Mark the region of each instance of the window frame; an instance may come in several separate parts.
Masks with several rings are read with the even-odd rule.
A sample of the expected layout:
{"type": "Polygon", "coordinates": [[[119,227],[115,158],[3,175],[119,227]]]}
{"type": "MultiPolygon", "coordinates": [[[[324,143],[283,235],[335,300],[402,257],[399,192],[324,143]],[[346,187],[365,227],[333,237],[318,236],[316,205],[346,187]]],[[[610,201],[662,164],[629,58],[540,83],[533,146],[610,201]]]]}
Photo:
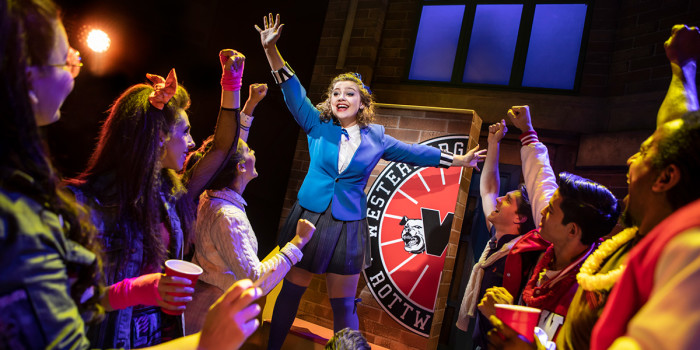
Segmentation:
{"type": "Polygon", "coordinates": [[[415,25],[412,34],[412,39],[402,81],[409,84],[470,88],[548,93],[555,94],[577,94],[580,90],[584,63],[590,31],[592,12],[594,0],[523,0],[519,1],[511,0],[421,0],[417,6],[418,11],[414,20],[415,25]],[[541,4],[586,4],[587,6],[573,87],[572,89],[529,87],[522,85],[536,5],[541,4]],[[523,8],[515,49],[509,82],[507,85],[462,82],[463,79],[470,41],[465,39],[471,37],[477,5],[497,5],[522,4],[523,8]],[[423,7],[427,5],[465,5],[465,6],[451,78],[449,82],[409,79],[411,66],[413,59],[423,7]]]}

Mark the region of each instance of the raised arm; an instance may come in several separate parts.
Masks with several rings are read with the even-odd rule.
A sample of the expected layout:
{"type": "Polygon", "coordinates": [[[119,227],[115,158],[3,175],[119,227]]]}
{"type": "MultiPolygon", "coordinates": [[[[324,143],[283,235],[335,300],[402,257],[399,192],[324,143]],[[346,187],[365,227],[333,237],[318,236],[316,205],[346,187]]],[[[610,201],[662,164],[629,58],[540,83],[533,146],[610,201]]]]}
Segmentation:
{"type": "Polygon", "coordinates": [[[198,198],[204,188],[217,171],[231,150],[235,151],[238,142],[239,126],[238,122],[240,103],[240,93],[245,57],[237,51],[226,49],[219,52],[219,58],[222,68],[221,87],[222,85],[221,106],[215,129],[214,138],[212,147],[195,166],[192,172],[192,176],[187,184],[188,192],[192,198],[198,198]]]}
{"type": "Polygon", "coordinates": [[[273,71],[277,71],[283,68],[285,64],[285,62],[276,46],[276,43],[281,34],[284,24],[281,24],[279,13],[275,16],[274,21],[271,13],[264,17],[264,28],[261,29],[258,25],[255,25],[255,29],[260,33],[261,41],[263,47],[270,66],[273,71]]]}
{"type": "Polygon", "coordinates": [[[657,115],[657,127],[659,127],[664,123],[679,118],[687,112],[698,110],[698,99],[696,85],[696,79],[697,61],[700,56],[700,30],[696,27],[688,27],[684,25],[675,25],[672,29],[672,35],[664,44],[665,50],[668,58],[671,64],[672,74],[671,82],[667,93],[657,115]]]}
{"type": "MultiPolygon", "coordinates": [[[[500,122],[489,126],[488,143],[487,155],[484,163],[480,181],[480,193],[482,201],[483,212],[487,218],[495,209],[500,187],[500,176],[498,167],[500,150],[500,142],[507,132],[505,120],[501,120],[500,122]]],[[[486,220],[487,227],[490,231],[492,224],[490,221],[486,220]]]]}
{"type": "Polygon", "coordinates": [[[241,112],[240,121],[240,132],[239,136],[241,140],[247,142],[251,125],[254,118],[253,113],[257,105],[267,94],[268,88],[266,84],[251,84],[249,87],[249,96],[241,112]]]}
{"type": "Polygon", "coordinates": [[[548,205],[550,199],[558,187],[556,183],[556,177],[550,164],[547,147],[539,141],[536,133],[532,125],[529,106],[524,106],[514,106],[509,110],[507,114],[512,123],[521,131],[521,155],[522,169],[525,181],[525,186],[529,196],[533,213],[534,222],[539,225],[541,218],[541,210],[548,205]]]}

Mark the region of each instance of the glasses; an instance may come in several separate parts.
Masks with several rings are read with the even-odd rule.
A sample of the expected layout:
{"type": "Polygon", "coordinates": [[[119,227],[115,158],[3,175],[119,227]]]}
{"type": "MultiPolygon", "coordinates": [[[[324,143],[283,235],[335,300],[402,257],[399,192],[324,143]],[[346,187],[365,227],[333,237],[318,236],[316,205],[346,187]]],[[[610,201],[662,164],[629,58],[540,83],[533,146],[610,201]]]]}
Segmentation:
{"type": "Polygon", "coordinates": [[[79,52],[71,47],[69,47],[67,58],[65,64],[50,64],[49,66],[61,67],[63,69],[71,73],[72,77],[75,78],[79,75],[82,65],[83,67],[82,59],[79,52]]]}

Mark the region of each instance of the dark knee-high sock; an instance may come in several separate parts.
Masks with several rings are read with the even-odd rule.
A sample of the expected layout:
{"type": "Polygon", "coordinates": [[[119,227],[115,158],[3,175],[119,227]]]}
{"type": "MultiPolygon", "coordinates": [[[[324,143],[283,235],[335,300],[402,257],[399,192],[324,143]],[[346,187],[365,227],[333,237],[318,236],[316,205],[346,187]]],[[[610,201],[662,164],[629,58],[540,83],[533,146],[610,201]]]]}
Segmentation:
{"type": "Polygon", "coordinates": [[[307,287],[297,285],[287,280],[283,280],[283,284],[274,306],[273,311],[268,342],[268,350],[280,350],[296,316],[300,301],[307,287]]]}
{"type": "Polygon", "coordinates": [[[348,327],[354,330],[359,330],[359,321],[356,310],[354,297],[347,297],[343,298],[331,298],[330,301],[333,313],[334,325],[334,334],[345,328],[348,327]]]}

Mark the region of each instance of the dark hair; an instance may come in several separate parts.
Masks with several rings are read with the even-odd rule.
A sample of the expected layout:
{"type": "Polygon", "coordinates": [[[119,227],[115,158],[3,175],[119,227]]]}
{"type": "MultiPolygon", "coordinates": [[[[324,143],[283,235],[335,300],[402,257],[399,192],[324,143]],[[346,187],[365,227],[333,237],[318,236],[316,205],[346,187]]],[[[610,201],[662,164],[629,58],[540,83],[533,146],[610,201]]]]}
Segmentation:
{"type": "Polygon", "coordinates": [[[320,118],[324,123],[332,120],[334,124],[338,125],[340,124],[336,116],[333,115],[330,101],[335,84],[341,81],[350,81],[356,83],[359,89],[362,104],[364,105],[364,108],[360,109],[357,114],[357,122],[361,127],[365,127],[372,123],[375,116],[374,101],[373,96],[356,73],[344,73],[335,77],[331,82],[325,94],[325,100],[317,105],[316,107],[321,113],[320,118]]]}
{"type": "MultiPolygon", "coordinates": [[[[239,138],[236,150],[226,161],[225,164],[221,165],[220,170],[211,180],[208,186],[203,190],[220,190],[228,186],[237,176],[237,164],[243,160],[242,146],[246,144],[243,140],[239,138]]],[[[214,135],[210,135],[196,151],[190,153],[188,156],[184,166],[185,172],[183,179],[190,179],[195,165],[200,161],[213,145],[213,141],[214,135]]]]}
{"type": "MultiPolygon", "coordinates": [[[[96,233],[86,209],[78,204],[68,192],[60,187],[59,177],[49,160],[48,153],[40,136],[28,94],[30,87],[26,74],[27,67],[46,65],[55,43],[57,23],[59,24],[58,10],[50,0],[30,0],[26,1],[0,1],[0,85],[0,116],[2,123],[0,130],[0,165],[4,173],[23,173],[29,176],[28,181],[15,181],[19,177],[0,178],[1,187],[15,190],[43,205],[45,209],[60,215],[64,220],[64,232],[66,237],[93,252],[97,259],[87,268],[67,264],[68,273],[77,277],[70,289],[70,295],[86,321],[99,321],[104,313],[99,301],[104,289],[102,282],[101,250],[95,238],[96,233]],[[93,289],[92,297],[81,303],[81,298],[89,288],[93,289]]],[[[17,239],[18,232],[8,232],[8,240],[17,239]]]]}
{"type": "Polygon", "coordinates": [[[517,206],[516,213],[524,217],[526,220],[519,224],[519,232],[521,235],[531,231],[536,228],[532,212],[532,208],[526,188],[524,184],[520,184],[519,188],[520,198],[517,206]]]}
{"type": "Polygon", "coordinates": [[[366,340],[359,331],[351,329],[346,327],[333,335],[333,337],[329,340],[325,346],[325,350],[370,350],[371,348],[366,340]]]}
{"type": "Polygon", "coordinates": [[[606,187],[591,180],[562,171],[558,176],[557,182],[562,201],[560,206],[564,215],[563,216],[562,224],[575,223],[580,227],[582,232],[581,243],[585,245],[593,244],[612,230],[616,224],[620,211],[616,198],[606,187]]]}
{"type": "Polygon", "coordinates": [[[700,185],[698,181],[700,180],[700,111],[693,111],[685,114],[681,119],[683,123],[679,128],[671,129],[666,122],[665,127],[668,132],[658,143],[657,147],[658,151],[657,155],[652,160],[652,164],[656,170],[662,170],[671,164],[677,165],[681,173],[680,182],[672,188],[666,192],[667,199],[674,210],[676,210],[697,199],[700,198],[700,185]]]}
{"type": "MultiPolygon", "coordinates": [[[[153,107],[148,100],[149,95],[154,91],[152,86],[145,84],[137,84],[129,88],[117,98],[110,109],[110,113],[102,127],[97,145],[84,172],[71,182],[102,202],[106,202],[117,207],[117,222],[126,226],[130,232],[143,232],[144,240],[143,269],[160,266],[167,256],[167,247],[163,246],[159,225],[163,206],[161,193],[174,202],[183,228],[185,246],[189,243],[194,214],[191,204],[182,201],[191,201],[180,179],[174,170],[162,168],[160,163],[162,135],[169,137],[173,128],[178,120],[178,111],[187,109],[190,105],[190,98],[185,88],[179,85],[175,94],[162,110],[153,107]],[[100,198],[104,191],[98,186],[110,186],[110,193],[114,193],[115,198],[100,198]],[[112,183],[102,184],[107,178],[112,183]]],[[[128,240],[125,230],[114,230],[109,233],[128,240]]]]}

